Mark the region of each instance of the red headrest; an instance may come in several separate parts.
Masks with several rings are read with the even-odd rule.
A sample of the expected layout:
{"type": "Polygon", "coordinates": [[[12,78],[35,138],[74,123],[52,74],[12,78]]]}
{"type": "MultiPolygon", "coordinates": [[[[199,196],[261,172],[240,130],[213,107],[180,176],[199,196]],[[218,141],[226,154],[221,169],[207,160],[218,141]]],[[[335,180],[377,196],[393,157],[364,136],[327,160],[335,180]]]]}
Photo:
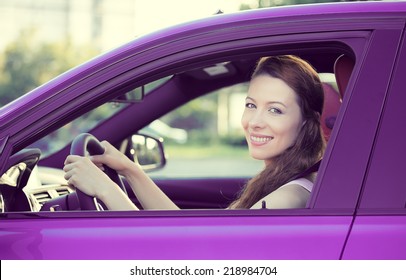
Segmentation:
{"type": "Polygon", "coordinates": [[[321,124],[326,141],[328,141],[336,119],[339,109],[341,105],[341,99],[339,94],[335,88],[329,84],[323,83],[324,96],[324,100],[323,111],[321,118],[321,124]]]}
{"type": "Polygon", "coordinates": [[[353,59],[352,59],[346,55],[341,55],[336,61],[334,65],[334,70],[336,78],[337,84],[341,98],[343,98],[353,69],[354,67],[354,63],[353,59]]]}

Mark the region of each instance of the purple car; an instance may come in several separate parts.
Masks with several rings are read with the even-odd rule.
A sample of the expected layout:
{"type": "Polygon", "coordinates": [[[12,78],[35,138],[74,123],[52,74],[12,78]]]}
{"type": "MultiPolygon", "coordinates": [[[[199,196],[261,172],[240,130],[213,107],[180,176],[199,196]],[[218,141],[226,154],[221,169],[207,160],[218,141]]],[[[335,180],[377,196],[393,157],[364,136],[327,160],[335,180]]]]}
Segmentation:
{"type": "MultiPolygon", "coordinates": [[[[0,109],[0,184],[0,259],[297,259],[406,259],[406,187],[404,182],[406,150],[403,138],[406,134],[406,86],[403,82],[406,76],[406,2],[363,2],[297,6],[263,9],[220,15],[176,26],[141,37],[105,54],[99,56],[59,76],[0,109]],[[254,173],[236,171],[232,174],[218,172],[223,166],[219,163],[214,176],[191,174],[199,168],[200,161],[166,175],[151,173],[153,180],[182,210],[178,211],[104,211],[101,203],[72,189],[63,178],[63,163],[68,154],[101,153],[98,139],[107,140],[132,158],[136,157],[146,170],[155,170],[171,163],[171,158],[166,159],[161,135],[149,135],[145,129],[149,124],[188,103],[222,89],[246,85],[259,57],[292,53],[310,62],[320,74],[325,88],[325,100],[322,124],[328,145],[319,169],[316,183],[306,209],[224,210],[254,173]],[[85,117],[101,110],[108,112],[96,122],[89,123],[85,117]],[[62,138],[54,137],[61,128],[66,132],[62,138]]],[[[123,188],[136,205],[140,204],[124,180],[123,188]]],[[[118,181],[123,180],[112,172],[109,176],[118,181]]]]}

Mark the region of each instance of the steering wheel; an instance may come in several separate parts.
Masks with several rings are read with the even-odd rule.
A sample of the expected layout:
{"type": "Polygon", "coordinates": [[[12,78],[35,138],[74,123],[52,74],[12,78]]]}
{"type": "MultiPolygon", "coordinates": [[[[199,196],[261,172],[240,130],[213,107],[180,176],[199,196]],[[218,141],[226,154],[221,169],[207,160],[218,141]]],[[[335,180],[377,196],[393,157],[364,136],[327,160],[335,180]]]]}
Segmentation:
{"type": "MultiPolygon", "coordinates": [[[[70,155],[86,156],[87,154],[92,155],[101,155],[106,151],[97,138],[92,135],[88,133],[82,133],[77,136],[73,141],[71,145],[70,155]]],[[[97,199],[86,194],[76,188],[76,192],[81,210],[102,210],[97,199]]],[[[124,185],[120,177],[117,172],[113,169],[107,166],[103,166],[104,171],[109,178],[114,182],[126,193],[127,193],[124,185]]]]}

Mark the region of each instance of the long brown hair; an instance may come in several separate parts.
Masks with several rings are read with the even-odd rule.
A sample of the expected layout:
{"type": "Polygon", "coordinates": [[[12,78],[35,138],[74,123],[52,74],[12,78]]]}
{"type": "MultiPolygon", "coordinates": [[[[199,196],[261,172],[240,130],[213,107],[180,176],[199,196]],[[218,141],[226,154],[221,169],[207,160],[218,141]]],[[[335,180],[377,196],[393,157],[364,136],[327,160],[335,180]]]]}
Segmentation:
{"type": "Polygon", "coordinates": [[[273,159],[273,164],[266,166],[264,170],[248,182],[240,194],[239,198],[230,205],[231,208],[249,208],[266,196],[288,182],[313,165],[320,159],[324,151],[325,143],[320,124],[320,118],[322,111],[324,99],[323,89],[318,74],[310,64],[303,60],[295,56],[289,55],[269,57],[260,59],[251,79],[261,75],[268,75],[282,80],[294,90],[297,95],[303,118],[305,122],[301,129],[293,146],[289,148],[280,155],[273,159]]]}

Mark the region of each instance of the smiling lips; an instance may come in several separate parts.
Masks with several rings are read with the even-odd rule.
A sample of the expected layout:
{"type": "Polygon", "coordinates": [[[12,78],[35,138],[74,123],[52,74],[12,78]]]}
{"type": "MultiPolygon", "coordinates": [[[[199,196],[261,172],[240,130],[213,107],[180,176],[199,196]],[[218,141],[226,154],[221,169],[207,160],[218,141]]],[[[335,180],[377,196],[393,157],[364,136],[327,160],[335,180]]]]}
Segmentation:
{"type": "Polygon", "coordinates": [[[264,136],[258,136],[250,135],[250,140],[251,144],[258,146],[264,145],[271,141],[273,138],[274,137],[264,136]]]}

